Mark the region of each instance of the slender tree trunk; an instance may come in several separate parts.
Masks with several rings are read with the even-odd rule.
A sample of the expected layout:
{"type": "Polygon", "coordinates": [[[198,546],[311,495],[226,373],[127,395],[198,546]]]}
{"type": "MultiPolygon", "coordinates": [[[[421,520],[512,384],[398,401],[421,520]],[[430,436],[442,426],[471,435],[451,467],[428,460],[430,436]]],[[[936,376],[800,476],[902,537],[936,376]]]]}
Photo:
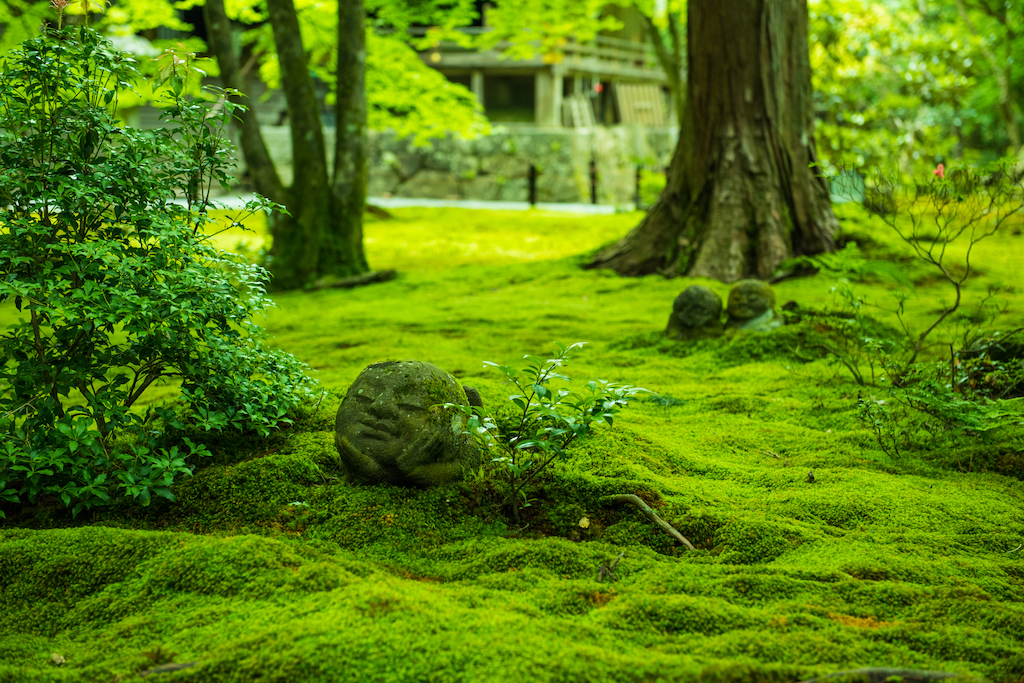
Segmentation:
{"type": "Polygon", "coordinates": [[[827,185],[818,175],[813,136],[813,112],[807,37],[807,9],[805,0],[689,0],[687,26],[688,77],[686,102],[680,137],[669,171],[665,191],[642,222],[619,243],[597,254],[590,267],[610,267],[627,276],[656,272],[709,277],[729,282],[746,277],[769,278],[783,260],[793,255],[820,253],[834,249],[834,233],[839,225],[832,212],[827,185]]]}
{"type": "Polygon", "coordinates": [[[324,138],[315,89],[310,75],[296,11],[293,0],[267,0],[267,8],[277,50],[282,88],[288,108],[293,162],[293,180],[285,204],[291,216],[273,215],[271,222],[272,243],[267,266],[273,276],[275,287],[289,289],[307,285],[320,274],[319,263],[324,220],[332,214],[331,208],[324,138]]]}
{"type": "Polygon", "coordinates": [[[369,270],[363,252],[362,222],[368,176],[367,135],[367,107],[365,81],[366,53],[365,30],[365,12],[363,0],[344,0],[338,3],[339,41],[336,75],[336,134],[332,197],[340,224],[337,233],[337,259],[346,263],[360,264],[363,272],[369,270]]]}
{"type": "MultiPolygon", "coordinates": [[[[240,136],[240,144],[251,176],[257,192],[277,203],[285,204],[287,200],[284,187],[279,178],[263,139],[253,103],[245,96],[232,96],[231,100],[248,108],[234,122],[240,136]]],[[[224,0],[207,0],[204,6],[204,13],[211,53],[217,58],[223,87],[236,90],[242,93],[246,92],[232,33],[230,21],[225,12],[224,0]]]]}
{"type": "MultiPolygon", "coordinates": [[[[354,32],[364,41],[362,0],[340,0],[339,52],[356,51],[351,61],[349,80],[359,88],[348,87],[346,101],[361,100],[362,126],[338,125],[339,148],[363,150],[357,160],[348,155],[345,169],[362,168],[361,174],[345,172],[342,191],[332,184],[326,163],[326,147],[315,88],[310,74],[293,0],[267,0],[267,8],[277,50],[282,86],[289,112],[294,173],[292,187],[283,188],[264,145],[254,113],[240,121],[243,151],[258,191],[287,208],[288,214],[275,213],[269,218],[273,241],[267,261],[274,289],[290,289],[312,285],[316,280],[349,277],[369,271],[362,244],[362,214],[366,182],[365,127],[366,113],[364,79],[365,49],[355,45],[350,35],[354,32]],[[359,26],[352,25],[351,10],[358,5],[359,26]]],[[[211,28],[211,48],[217,57],[226,86],[241,89],[241,74],[222,0],[207,0],[207,20],[211,28]]]]}

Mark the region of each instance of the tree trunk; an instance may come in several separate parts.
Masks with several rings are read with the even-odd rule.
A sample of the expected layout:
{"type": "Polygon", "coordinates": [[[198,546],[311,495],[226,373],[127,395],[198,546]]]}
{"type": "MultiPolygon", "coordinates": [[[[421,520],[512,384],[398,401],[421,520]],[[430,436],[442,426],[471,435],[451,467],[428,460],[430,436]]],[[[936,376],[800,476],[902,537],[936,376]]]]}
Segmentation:
{"type": "MultiPolygon", "coordinates": [[[[339,149],[350,146],[364,150],[359,158],[349,161],[345,169],[362,168],[360,173],[346,173],[336,178],[346,188],[339,193],[331,182],[327,167],[324,137],[314,85],[309,70],[293,0],[267,0],[268,16],[272,27],[281,75],[281,82],[289,113],[294,173],[292,187],[282,187],[267,151],[254,114],[249,113],[236,123],[240,129],[243,152],[258,192],[287,207],[288,214],[274,212],[269,221],[273,242],[268,254],[267,266],[273,276],[272,285],[275,289],[291,289],[311,285],[318,280],[359,275],[369,270],[363,250],[362,233],[362,213],[366,179],[365,130],[365,88],[361,87],[346,99],[361,98],[362,126],[338,126],[339,149]]],[[[211,28],[211,48],[218,60],[226,86],[241,89],[241,76],[222,0],[207,0],[207,21],[211,28]]],[[[357,49],[350,37],[355,30],[363,41],[362,0],[339,2],[339,53],[357,49]],[[361,20],[356,28],[347,14],[357,4],[361,20]]],[[[364,49],[352,59],[351,71],[365,69],[364,49]]],[[[350,75],[347,80],[362,83],[363,75],[350,75]]]]}
{"type": "Polygon", "coordinates": [[[838,222],[832,213],[828,189],[816,166],[805,0],[689,0],[687,28],[688,73],[686,105],[679,139],[662,196],[642,222],[619,243],[599,253],[589,267],[610,267],[627,276],[656,272],[708,277],[730,282],[746,277],[768,279],[786,257],[832,251],[838,222]]]}
{"type": "Polygon", "coordinates": [[[363,251],[362,221],[368,176],[367,137],[367,107],[365,81],[366,56],[364,0],[346,0],[338,3],[339,36],[336,75],[336,134],[332,200],[341,222],[337,235],[337,258],[347,263],[360,263],[364,273],[368,269],[363,251]]]}
{"type": "MultiPolygon", "coordinates": [[[[274,202],[285,204],[287,200],[285,189],[279,178],[263,139],[253,103],[246,96],[232,96],[231,100],[248,108],[235,120],[235,127],[239,131],[241,147],[256,191],[274,202]]],[[[220,76],[223,87],[245,93],[245,88],[229,19],[225,11],[224,0],[207,0],[204,6],[204,14],[210,49],[217,59],[220,70],[220,76]]]]}

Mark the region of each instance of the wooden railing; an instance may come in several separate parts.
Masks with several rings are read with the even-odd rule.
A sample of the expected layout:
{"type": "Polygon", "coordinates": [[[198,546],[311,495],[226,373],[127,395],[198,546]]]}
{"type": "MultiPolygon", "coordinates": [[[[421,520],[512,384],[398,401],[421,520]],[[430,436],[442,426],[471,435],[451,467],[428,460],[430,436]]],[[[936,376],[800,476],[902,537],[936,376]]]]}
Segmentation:
{"type": "MultiPolygon", "coordinates": [[[[563,63],[569,65],[590,62],[609,66],[650,72],[651,76],[661,79],[664,75],[653,48],[647,43],[626,40],[602,36],[597,36],[594,40],[587,43],[568,42],[560,48],[563,63]]],[[[494,30],[488,27],[463,27],[458,31],[471,35],[482,35],[494,30]]],[[[452,43],[443,43],[440,47],[440,52],[461,52],[472,51],[452,43]]],[[[428,29],[422,27],[409,28],[409,33],[414,36],[425,36],[428,29]]],[[[502,41],[493,46],[492,50],[501,53],[510,46],[509,42],[502,41]]],[[[541,47],[539,41],[533,41],[535,48],[541,47]]]]}

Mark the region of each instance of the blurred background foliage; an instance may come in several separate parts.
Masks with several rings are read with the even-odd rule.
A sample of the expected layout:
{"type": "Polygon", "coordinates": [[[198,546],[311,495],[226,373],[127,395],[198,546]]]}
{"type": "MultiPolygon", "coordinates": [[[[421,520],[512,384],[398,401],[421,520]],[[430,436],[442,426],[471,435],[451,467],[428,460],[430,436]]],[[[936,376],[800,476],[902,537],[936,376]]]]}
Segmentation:
{"type": "MultiPolygon", "coordinates": [[[[818,151],[829,174],[841,167],[873,168],[898,162],[904,173],[922,173],[936,166],[992,162],[1012,155],[1024,161],[1024,3],[1019,0],[809,0],[809,42],[814,75],[818,151]]],[[[675,46],[678,71],[685,76],[685,3],[681,0],[586,0],[492,0],[488,13],[489,32],[467,34],[457,30],[480,20],[480,4],[469,0],[367,0],[368,25],[367,82],[370,127],[415,136],[419,143],[452,132],[471,137],[489,132],[488,121],[467,88],[444,79],[415,54],[446,41],[487,49],[501,39],[509,44],[512,58],[542,54],[555,60],[568,39],[584,41],[616,26],[612,4],[634,8],[650,31],[657,31],[670,54],[675,46]]],[[[141,34],[158,26],[186,32],[190,27],[177,11],[201,6],[201,0],[115,0],[105,5],[91,0],[91,22],[118,39],[118,46],[136,53],[145,72],[156,70],[152,58],[169,47],[203,54],[202,40],[145,40],[141,34]]],[[[327,105],[332,101],[336,0],[295,0],[312,71],[325,87],[327,105]]],[[[262,0],[229,0],[228,14],[250,27],[239,36],[255,59],[261,78],[273,88],[279,81],[276,53],[262,0]]],[[[44,19],[54,14],[47,3],[36,0],[0,0],[0,53],[38,31],[44,19]]],[[[72,3],[66,13],[81,22],[83,2],[72,3]]],[[[149,98],[148,88],[140,83],[139,103],[149,98]]],[[[212,59],[203,67],[211,76],[217,73],[212,59]]]]}
{"type": "Polygon", "coordinates": [[[830,166],[886,166],[897,160],[904,171],[920,171],[940,163],[979,163],[1021,153],[1020,133],[1021,103],[1024,99],[1024,3],[1007,0],[813,0],[809,1],[809,36],[816,102],[816,137],[820,154],[830,166]]]}

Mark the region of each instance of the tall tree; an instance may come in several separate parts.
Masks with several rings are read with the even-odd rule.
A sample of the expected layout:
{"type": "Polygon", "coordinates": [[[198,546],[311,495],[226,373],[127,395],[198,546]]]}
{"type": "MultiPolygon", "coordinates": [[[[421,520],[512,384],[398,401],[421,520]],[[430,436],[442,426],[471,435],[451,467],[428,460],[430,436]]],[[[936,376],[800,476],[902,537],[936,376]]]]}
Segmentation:
{"type": "MultiPolygon", "coordinates": [[[[338,3],[338,51],[336,72],[338,91],[335,104],[337,128],[333,174],[328,170],[325,142],[315,88],[310,73],[295,6],[292,0],[267,0],[266,6],[276,49],[282,85],[290,117],[294,173],[292,187],[283,186],[263,143],[254,115],[250,110],[240,123],[242,149],[258,192],[287,207],[289,214],[274,213],[270,222],[273,241],[267,264],[278,290],[305,286],[320,278],[344,277],[366,273],[369,269],[363,249],[362,216],[366,187],[365,13],[362,0],[343,0],[338,3]]],[[[207,0],[205,8],[211,50],[217,58],[225,85],[242,90],[242,76],[223,0],[207,0]]]]}
{"type": "Polygon", "coordinates": [[[807,9],[805,0],[689,0],[687,22],[688,79],[683,123],[662,196],[642,221],[619,243],[597,254],[590,267],[610,267],[625,275],[637,275],[655,272],[709,277],[729,282],[748,276],[768,278],[783,260],[793,255],[820,253],[833,249],[837,222],[831,210],[829,191],[817,173],[807,35],[807,9]]]}

